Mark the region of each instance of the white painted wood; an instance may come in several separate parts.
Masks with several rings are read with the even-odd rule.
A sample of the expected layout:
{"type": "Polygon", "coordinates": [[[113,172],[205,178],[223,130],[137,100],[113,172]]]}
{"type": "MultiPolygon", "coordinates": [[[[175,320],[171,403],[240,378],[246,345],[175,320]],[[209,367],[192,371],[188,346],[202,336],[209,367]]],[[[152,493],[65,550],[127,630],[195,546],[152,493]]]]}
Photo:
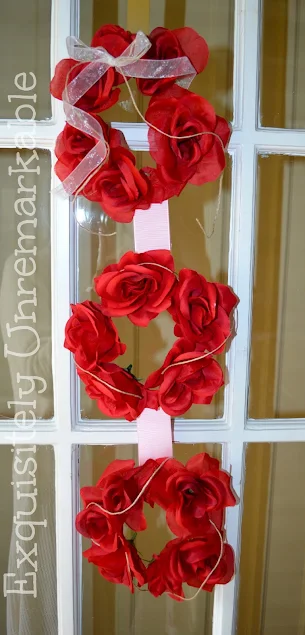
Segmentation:
{"type": "MultiPolygon", "coordinates": [[[[56,522],[58,624],[59,635],[75,634],[74,603],[73,552],[73,542],[72,485],[72,463],[70,389],[70,359],[62,344],[64,329],[69,313],[69,307],[67,302],[70,292],[69,220],[69,201],[59,197],[51,193],[52,243],[52,296],[53,318],[52,328],[53,346],[54,410],[58,433],[57,434],[58,442],[55,446],[56,488],[56,522]]],[[[53,73],[56,63],[66,55],[65,39],[70,33],[71,7],[70,0],[55,0],[53,4],[51,50],[52,64],[51,73],[53,73]]],[[[49,134],[54,145],[58,132],[64,125],[64,115],[62,105],[58,100],[52,99],[53,127],[44,126],[45,136],[49,134]]],[[[52,170],[52,187],[56,180],[52,170]]]]}

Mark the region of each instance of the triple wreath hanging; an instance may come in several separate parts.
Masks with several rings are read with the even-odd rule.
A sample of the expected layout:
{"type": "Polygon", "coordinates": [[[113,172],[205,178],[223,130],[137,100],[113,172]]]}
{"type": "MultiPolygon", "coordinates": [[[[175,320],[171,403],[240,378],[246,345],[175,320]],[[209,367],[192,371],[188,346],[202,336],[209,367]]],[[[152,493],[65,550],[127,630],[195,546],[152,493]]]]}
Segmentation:
{"type": "MultiPolygon", "coordinates": [[[[105,213],[118,222],[131,222],[136,210],[147,209],[180,193],[188,183],[199,185],[218,179],[225,166],[225,151],[230,135],[229,124],[216,114],[211,104],[188,89],[193,77],[204,70],[208,60],[208,48],[204,39],[189,27],[172,30],[158,27],[148,37],[141,32],[134,34],[114,25],[105,25],[97,31],[89,47],[71,36],[67,41],[69,57],[57,65],[51,84],[51,95],[63,101],[67,122],[56,143],[56,174],[62,182],[62,190],[69,195],[80,195],[99,203],[105,213]],[[149,151],[156,165],[139,169],[122,133],[105,122],[99,114],[118,102],[122,83],[127,86],[133,105],[148,128],[149,151]],[[128,82],[130,77],[135,77],[139,91],[151,98],[144,117],[139,110],[128,82]]],[[[95,280],[95,288],[101,303],[86,301],[72,306],[72,314],[66,326],[65,346],[73,353],[77,371],[89,395],[106,415],[131,421],[139,417],[145,408],[161,409],[170,416],[181,416],[194,404],[207,404],[223,384],[223,371],[214,356],[222,352],[232,332],[231,315],[238,299],[227,285],[209,282],[195,270],[183,269],[177,274],[170,251],[160,249],[141,253],[128,252],[115,264],[108,266],[95,280]],[[126,351],[112,318],[126,315],[134,325],[145,327],[163,311],[168,311],[173,319],[176,340],[161,366],[142,383],[131,373],[131,367],[121,368],[114,360],[126,351]]],[[[76,528],[93,543],[84,556],[97,566],[101,575],[112,582],[126,584],[133,593],[135,580],[139,587],[147,583],[149,592],[156,596],[166,593],[178,601],[194,599],[202,589],[211,591],[216,584],[226,584],[234,574],[234,554],[224,537],[224,508],[237,504],[229,475],[220,469],[218,461],[205,454],[198,454],[184,465],[171,458],[150,459],[136,468],[132,460],[112,462],[102,474],[96,486],[81,488],[84,509],[77,515],[76,528]],[[175,536],[146,567],[136,548],[136,533],[146,529],[143,503],[159,506],[166,511],[167,526],[175,536]],[[184,598],[182,583],[199,588],[192,598],[184,598]],[[136,532],[131,539],[127,539],[126,527],[136,532]]]]}

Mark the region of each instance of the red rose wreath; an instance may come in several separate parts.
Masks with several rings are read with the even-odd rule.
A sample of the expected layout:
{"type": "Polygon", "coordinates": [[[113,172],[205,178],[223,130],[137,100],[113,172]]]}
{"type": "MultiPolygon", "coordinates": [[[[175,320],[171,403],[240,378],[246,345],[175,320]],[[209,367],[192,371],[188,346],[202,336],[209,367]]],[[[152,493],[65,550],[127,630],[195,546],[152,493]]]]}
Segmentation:
{"type": "Polygon", "coordinates": [[[80,494],[85,508],[76,517],[76,527],[79,533],[92,541],[91,547],[84,553],[84,557],[97,566],[101,575],[109,581],[126,585],[134,593],[134,581],[140,587],[147,583],[149,592],[157,597],[165,593],[178,601],[194,599],[202,589],[212,591],[215,585],[229,583],[234,573],[234,551],[224,540],[223,525],[225,508],[236,504],[236,499],[231,487],[231,477],[219,468],[219,461],[204,453],[192,457],[185,466],[175,459],[148,460],[142,466],[136,467],[133,460],[115,460],[107,467],[94,487],[83,487],[80,494]],[[158,505],[166,511],[167,526],[176,537],[168,542],[160,554],[154,556],[146,568],[136,548],[136,536],[129,541],[124,533],[125,525],[137,533],[146,529],[146,521],[143,511],[144,501],[151,506],[158,505]],[[185,598],[182,586],[183,582],[199,590],[190,598],[185,598]]]}
{"type": "Polygon", "coordinates": [[[68,38],[68,49],[73,59],[63,59],[56,67],[50,88],[52,95],[64,102],[67,122],[56,143],[55,152],[57,159],[55,171],[67,193],[85,197],[100,204],[104,212],[117,222],[131,222],[136,209],[148,209],[152,203],[159,203],[181,193],[188,182],[198,186],[217,179],[225,168],[225,150],[231,133],[227,121],[216,114],[213,107],[206,99],[193,93],[187,88],[195,75],[203,71],[208,61],[208,48],[205,40],[189,27],[171,30],[160,27],[153,30],[148,37],[141,33],[133,34],[116,25],[104,25],[96,32],[89,48],[75,38],[68,38]],[[150,153],[157,166],[137,169],[134,153],[128,148],[124,135],[106,123],[97,113],[104,112],[119,100],[120,86],[124,81],[127,86],[133,103],[142,120],[149,126],[148,136],[150,153]],[[138,90],[151,97],[145,117],[139,111],[128,83],[129,77],[136,77],[138,90]]]}
{"type": "Polygon", "coordinates": [[[194,404],[209,404],[213,396],[223,384],[223,371],[212,355],[222,352],[231,333],[230,315],[237,302],[237,298],[227,285],[209,282],[197,272],[184,268],[176,275],[171,253],[166,250],[155,250],[142,253],[127,252],[117,264],[109,265],[95,280],[95,289],[101,299],[101,303],[86,301],[72,306],[72,315],[66,325],[65,347],[73,353],[78,374],[85,385],[87,394],[97,402],[99,408],[104,414],[117,418],[123,417],[130,421],[136,419],[145,408],[162,409],[171,416],[181,416],[194,404]],[[133,324],[144,327],[163,311],[169,311],[175,324],[174,330],[177,340],[167,355],[162,366],[150,375],[143,385],[131,372],[130,368],[124,369],[112,362],[126,351],[126,346],[121,342],[116,328],[111,318],[126,315],[133,324]]]}

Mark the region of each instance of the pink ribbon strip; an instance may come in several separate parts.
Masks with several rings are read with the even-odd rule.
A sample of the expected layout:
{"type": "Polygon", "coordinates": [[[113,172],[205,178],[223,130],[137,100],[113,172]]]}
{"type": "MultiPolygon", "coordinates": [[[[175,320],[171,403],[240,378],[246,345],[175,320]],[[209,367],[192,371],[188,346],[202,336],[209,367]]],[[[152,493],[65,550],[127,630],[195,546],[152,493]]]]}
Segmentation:
{"type": "MultiPolygon", "coordinates": [[[[171,417],[165,413],[162,409],[155,411],[151,409],[145,409],[137,420],[138,448],[139,464],[141,465],[149,458],[155,459],[163,457],[173,457],[171,417]]],[[[135,251],[139,253],[151,250],[160,249],[166,249],[170,250],[170,230],[169,223],[168,200],[160,204],[154,204],[147,210],[137,210],[134,217],[134,229],[135,251]]]]}

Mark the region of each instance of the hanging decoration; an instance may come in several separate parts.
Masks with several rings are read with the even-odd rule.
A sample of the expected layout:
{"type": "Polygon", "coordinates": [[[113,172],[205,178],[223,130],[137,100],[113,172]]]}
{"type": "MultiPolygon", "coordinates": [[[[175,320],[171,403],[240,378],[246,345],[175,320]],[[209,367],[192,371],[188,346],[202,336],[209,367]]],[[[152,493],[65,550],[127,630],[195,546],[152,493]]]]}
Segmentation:
{"type": "Polygon", "coordinates": [[[188,88],[193,78],[205,68],[208,58],[208,48],[205,40],[192,29],[187,27],[171,31],[160,27],[153,30],[149,37],[140,32],[133,34],[117,26],[107,25],[98,30],[89,47],[75,37],[67,38],[67,46],[70,57],[58,63],[51,84],[51,92],[54,97],[63,100],[67,123],[58,138],[55,149],[57,160],[55,171],[62,184],[62,191],[69,195],[81,195],[100,204],[104,212],[117,222],[131,223],[136,209],[147,209],[153,204],[162,202],[180,194],[187,184],[200,185],[218,179],[225,166],[225,151],[230,135],[230,128],[226,120],[216,114],[212,105],[202,97],[191,92],[188,88]],[[137,169],[135,156],[128,146],[123,133],[107,124],[97,113],[104,112],[118,101],[122,82],[126,84],[133,104],[139,115],[149,128],[148,136],[150,153],[157,166],[137,169]],[[144,117],[139,110],[128,82],[131,76],[136,78],[139,91],[151,97],[144,117]]]}
{"type": "Polygon", "coordinates": [[[76,526],[79,533],[91,540],[91,547],[83,554],[108,581],[127,585],[131,591],[146,584],[150,593],[157,597],[164,593],[178,601],[193,601],[202,590],[211,591],[215,585],[229,583],[234,573],[234,552],[226,542],[224,530],[225,509],[236,504],[229,474],[220,469],[219,461],[204,453],[196,455],[184,465],[172,458],[171,417],[184,415],[193,404],[208,404],[224,382],[222,370],[215,357],[224,351],[233,331],[232,314],[238,299],[227,285],[207,281],[199,272],[186,268],[177,272],[171,255],[167,200],[181,193],[188,183],[199,186],[220,178],[218,208],[230,127],[207,100],[189,90],[192,79],[204,70],[208,60],[208,48],[204,39],[189,27],[171,30],[158,27],[147,36],[140,31],[135,34],[114,25],[104,25],[96,32],[89,47],[75,37],[67,38],[68,58],[58,63],[51,84],[51,94],[62,102],[67,122],[56,143],[56,174],[62,183],[56,191],[69,196],[81,196],[100,204],[104,214],[121,223],[134,222],[136,252],[125,253],[118,262],[107,267],[95,279],[95,290],[101,302],[85,301],[71,306],[72,314],[66,325],[65,346],[73,353],[76,370],[89,395],[105,415],[130,421],[137,419],[139,467],[131,460],[115,460],[106,468],[95,487],[83,487],[80,494],[85,508],[77,515],[76,526]],[[131,366],[122,369],[115,360],[127,350],[112,319],[123,316],[142,329],[164,311],[171,315],[176,339],[160,368],[142,382],[133,375],[131,366]],[[130,100],[141,120],[148,125],[149,152],[156,166],[137,169],[134,155],[122,133],[104,121],[101,115],[119,101],[122,84],[128,88],[130,100]],[[166,513],[167,525],[174,537],[146,566],[136,547],[136,533],[146,529],[143,503],[160,506],[166,513]],[[135,77],[138,91],[150,98],[146,111],[143,115],[128,81],[135,77]],[[198,589],[192,597],[184,597],[183,583],[198,589]]]}
{"type": "Polygon", "coordinates": [[[229,583],[234,573],[234,554],[232,548],[225,542],[223,526],[225,508],[236,504],[236,499],[231,487],[230,476],[219,467],[219,461],[204,453],[191,458],[185,465],[174,459],[147,460],[142,466],[136,467],[133,460],[115,460],[107,467],[95,487],[83,487],[80,494],[85,508],[77,515],[76,528],[81,534],[92,541],[92,546],[83,554],[87,560],[97,566],[101,575],[109,581],[127,585],[133,593],[135,581],[139,588],[147,583],[149,592],[156,597],[166,593],[179,602],[194,600],[202,589],[212,591],[215,585],[229,583]],[[176,537],[168,542],[159,554],[153,556],[147,567],[136,547],[136,533],[146,530],[147,525],[143,510],[144,502],[153,507],[157,505],[166,511],[167,526],[176,537]],[[193,596],[185,598],[182,583],[199,589],[193,596]],[[130,528],[134,533],[131,539],[127,539],[123,528],[130,528]]]}
{"type": "Polygon", "coordinates": [[[224,382],[222,369],[213,356],[222,352],[231,333],[230,315],[237,302],[237,298],[227,285],[209,282],[197,272],[184,268],[176,275],[172,254],[165,249],[140,253],[128,252],[115,264],[108,266],[95,280],[95,291],[101,299],[101,304],[89,301],[72,306],[72,315],[66,326],[65,346],[74,354],[76,368],[89,396],[96,401],[99,408],[106,415],[117,418],[123,417],[130,421],[136,419],[146,407],[157,410],[160,406],[167,415],[179,416],[188,411],[192,404],[208,404],[224,382]],[[177,339],[166,357],[162,366],[154,372],[142,384],[132,373],[132,367],[125,369],[112,362],[126,351],[125,347],[111,318],[125,316],[135,325],[145,327],[163,311],[169,311],[175,324],[174,331],[177,339]]]}

